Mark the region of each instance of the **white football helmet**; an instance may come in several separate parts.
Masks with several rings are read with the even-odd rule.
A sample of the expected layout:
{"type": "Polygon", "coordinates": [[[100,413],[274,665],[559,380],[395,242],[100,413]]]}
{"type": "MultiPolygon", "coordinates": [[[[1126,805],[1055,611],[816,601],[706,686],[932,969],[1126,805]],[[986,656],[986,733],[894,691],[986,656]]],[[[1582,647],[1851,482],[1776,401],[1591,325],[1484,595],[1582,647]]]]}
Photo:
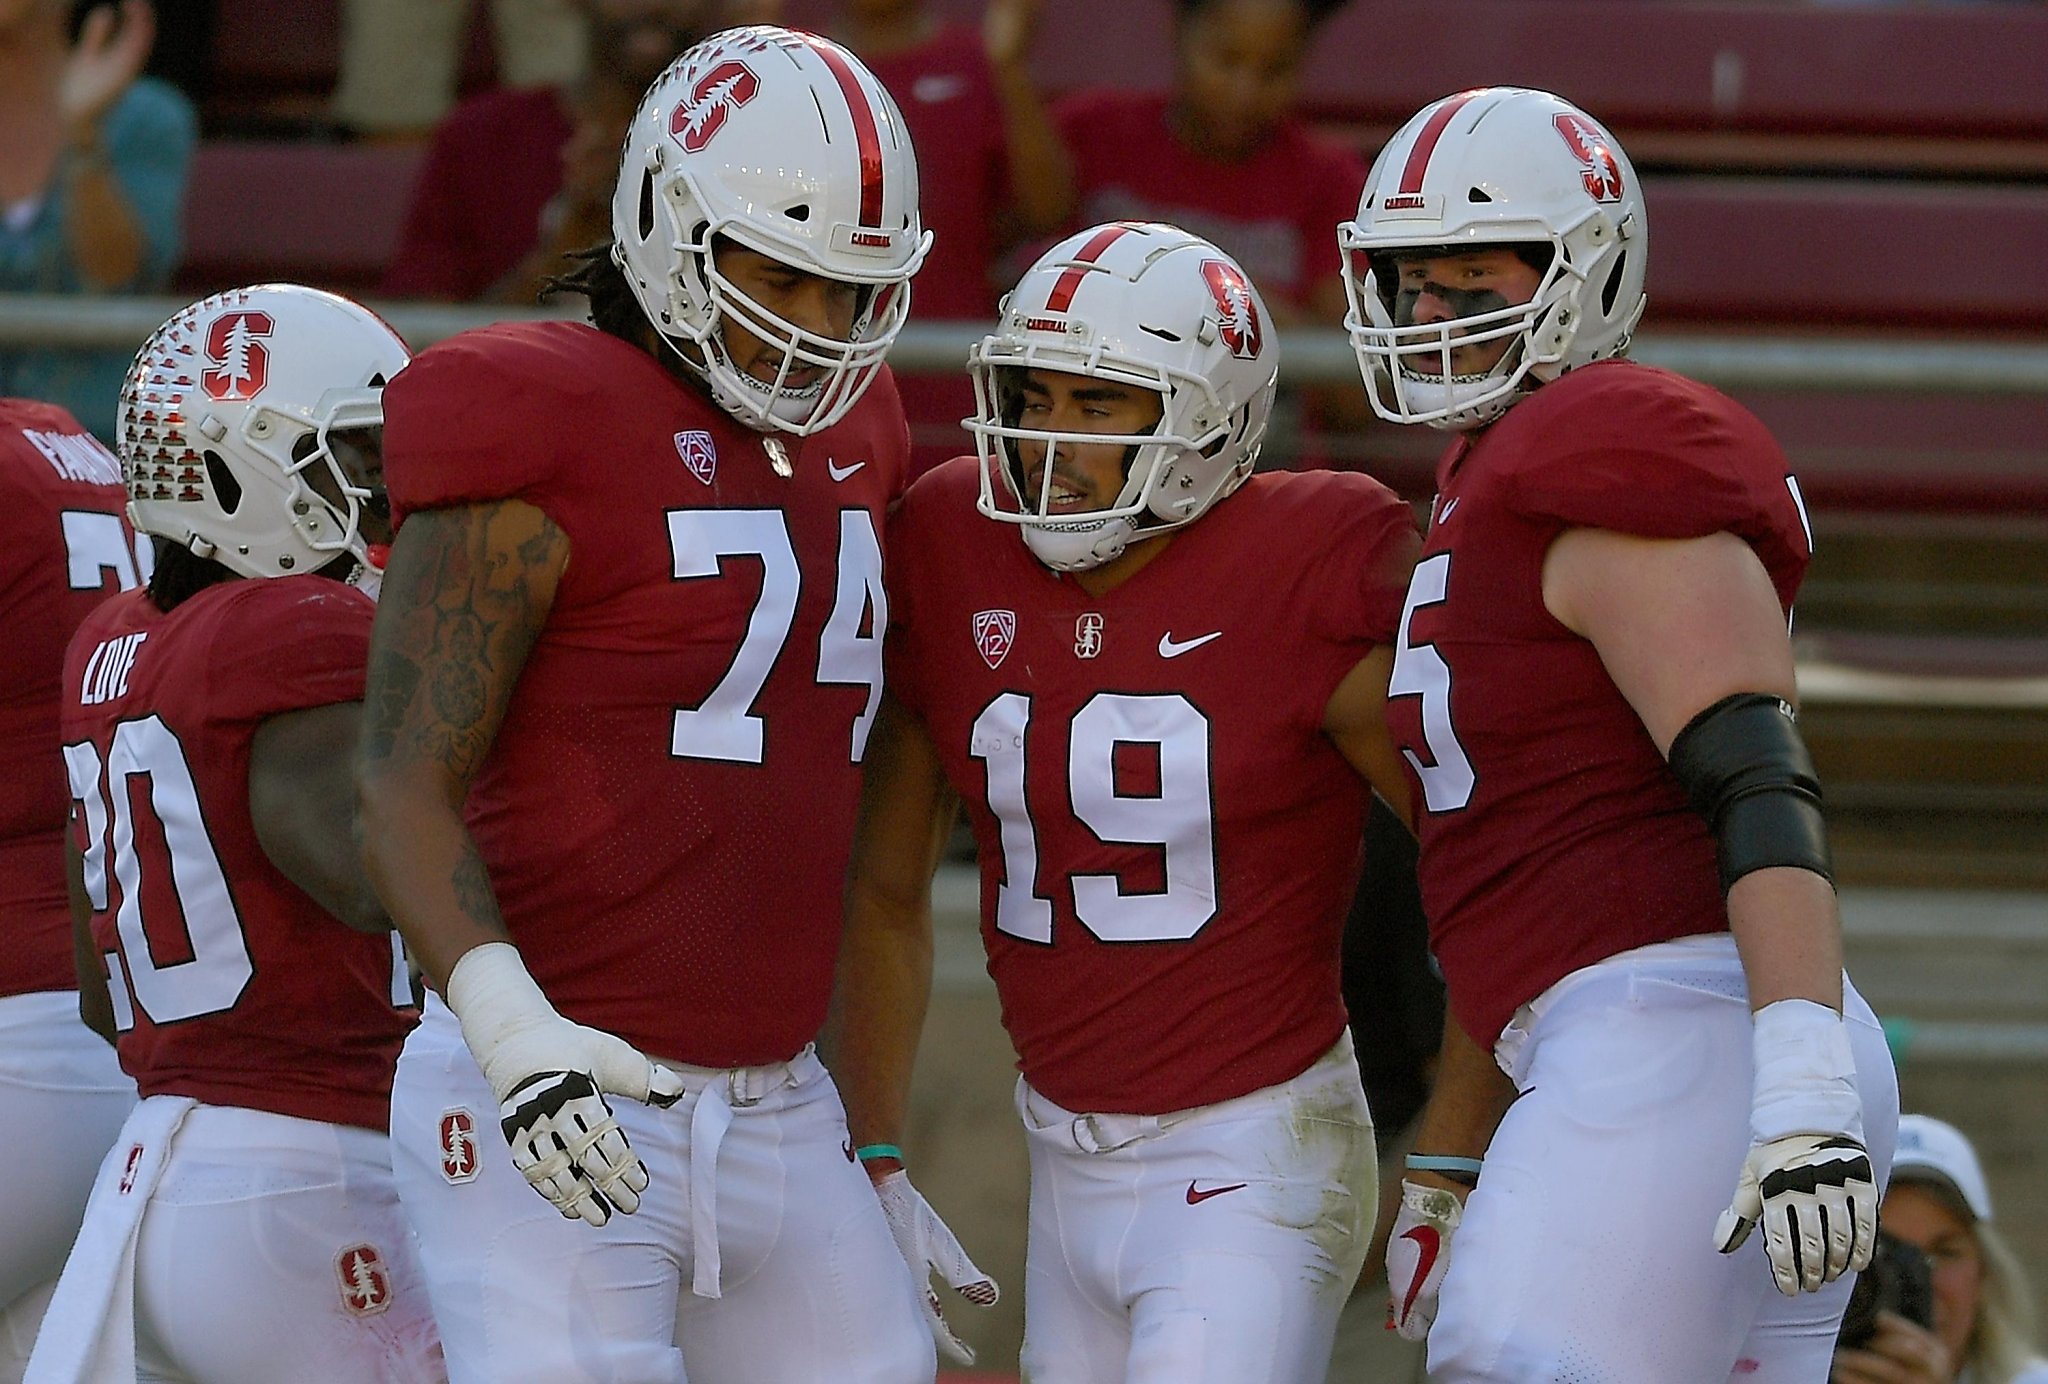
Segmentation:
{"type": "Polygon", "coordinates": [[[1338,227],[1349,306],[1346,324],[1375,411],[1391,421],[1465,430],[1494,420],[1527,389],[1583,364],[1625,354],[1644,305],[1647,228],[1638,179],[1617,141],[1585,113],[1549,92],[1497,86],[1464,92],[1436,101],[1413,117],[1382,150],[1364,186],[1356,218],[1338,227]],[[1439,323],[1404,326],[1394,319],[1397,280],[1385,252],[1441,247],[1447,253],[1496,245],[1549,246],[1549,263],[1532,302],[1439,323]],[[1492,370],[1476,375],[1451,374],[1450,349],[1505,337],[1515,342],[1492,370]],[[1418,358],[1430,360],[1432,371],[1413,368],[1418,358]]]}
{"type": "Polygon", "coordinates": [[[931,242],[920,222],[917,167],[908,131],[891,96],[851,53],[824,38],[766,25],[727,30],[691,47],[650,87],[629,129],[613,203],[613,256],[651,323],[710,388],[717,405],[751,428],[807,435],[842,418],[866,389],[907,317],[911,281],[931,242]],[[817,335],[771,312],[718,272],[711,249],[720,237],[803,270],[864,289],[848,341],[817,335]],[[775,382],[765,382],[733,366],[720,331],[731,320],[783,353],[775,382]],[[822,377],[799,388],[784,385],[792,371],[822,369],[822,377]]]}
{"type": "Polygon", "coordinates": [[[976,416],[968,420],[981,462],[981,513],[1022,526],[1024,541],[1042,562],[1057,570],[1091,569],[1118,556],[1130,541],[1190,523],[1242,484],[1254,468],[1271,412],[1278,372],[1278,345],[1263,300],[1239,264],[1211,243],[1172,225],[1113,222],[1071,236],[1041,256],[1002,303],[996,330],[970,350],[969,365],[976,389],[976,416]],[[1155,432],[1135,437],[1019,428],[1021,377],[1031,368],[1075,374],[1157,391],[1164,409],[1155,432]],[[1112,507],[1077,515],[1052,514],[1052,465],[1045,465],[1036,493],[1028,495],[1013,442],[1033,438],[1051,449],[1078,444],[1119,443],[1133,448],[1124,486],[1112,507]]]}
{"type": "Polygon", "coordinates": [[[293,284],[267,284],[213,295],[178,312],[156,331],[138,353],[122,387],[117,420],[118,448],[130,497],[129,514],[137,529],[175,541],[247,578],[316,571],[344,552],[367,561],[359,520],[376,493],[351,478],[332,452],[331,433],[382,425],[382,386],[409,362],[408,347],[380,317],[346,298],[293,284]],[[309,484],[308,471],[324,465],[340,496],[339,506],[309,484]]]}

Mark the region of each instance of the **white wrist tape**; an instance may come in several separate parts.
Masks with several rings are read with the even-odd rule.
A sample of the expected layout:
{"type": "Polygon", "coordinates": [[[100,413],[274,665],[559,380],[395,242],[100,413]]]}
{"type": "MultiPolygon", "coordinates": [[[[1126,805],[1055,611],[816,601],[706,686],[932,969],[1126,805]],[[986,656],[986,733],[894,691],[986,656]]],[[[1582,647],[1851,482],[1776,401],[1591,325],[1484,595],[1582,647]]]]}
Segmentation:
{"type": "Polygon", "coordinates": [[[1862,1104],[1857,1091],[1855,1065],[1842,1016],[1827,1006],[1805,999],[1784,999],[1767,1005],[1753,1014],[1753,1054],[1755,1074],[1752,1114],[1753,1140],[1759,1144],[1795,1134],[1844,1134],[1862,1141],[1862,1104]]]}
{"type": "MultiPolygon", "coordinates": [[[[462,955],[451,970],[444,991],[444,999],[459,1021],[465,1041],[501,1101],[504,1097],[493,1059],[511,1037],[540,1025],[563,1021],[529,974],[517,949],[508,943],[496,942],[480,945],[462,955]]],[[[513,1075],[519,1079],[531,1073],[521,1072],[513,1075]]]]}

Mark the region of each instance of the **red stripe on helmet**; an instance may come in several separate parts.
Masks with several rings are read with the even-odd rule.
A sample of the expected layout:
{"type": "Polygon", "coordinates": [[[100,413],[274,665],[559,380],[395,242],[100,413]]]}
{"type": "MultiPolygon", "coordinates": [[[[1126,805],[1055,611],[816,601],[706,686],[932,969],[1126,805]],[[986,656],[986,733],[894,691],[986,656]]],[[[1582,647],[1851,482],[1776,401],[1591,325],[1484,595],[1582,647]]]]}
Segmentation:
{"type": "Polygon", "coordinates": [[[1050,312],[1066,312],[1087,271],[1081,265],[1094,263],[1114,241],[1129,233],[1131,228],[1124,225],[1109,225],[1098,230],[1080,249],[1069,266],[1056,281],[1047,301],[1046,310],[1050,312]]]}
{"type": "Polygon", "coordinates": [[[880,229],[884,194],[884,172],[880,133],[874,109],[847,54],[836,45],[806,33],[799,37],[824,60],[838,85],[851,113],[861,167],[860,225],[880,229]]]}
{"type": "Polygon", "coordinates": [[[1460,109],[1484,89],[1476,89],[1458,94],[1443,101],[1422,128],[1404,166],[1399,192],[1403,194],[1415,194],[1421,192],[1428,164],[1445,129],[1460,109]]]}

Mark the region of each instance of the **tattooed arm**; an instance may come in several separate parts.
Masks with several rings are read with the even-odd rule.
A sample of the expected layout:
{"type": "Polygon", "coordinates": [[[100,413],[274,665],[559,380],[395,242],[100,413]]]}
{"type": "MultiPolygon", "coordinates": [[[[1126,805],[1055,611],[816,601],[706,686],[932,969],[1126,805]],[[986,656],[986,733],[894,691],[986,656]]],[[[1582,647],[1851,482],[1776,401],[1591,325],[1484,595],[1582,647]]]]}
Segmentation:
{"type": "Polygon", "coordinates": [[[413,513],[398,534],[387,567],[374,628],[356,771],[363,853],[374,886],[425,973],[444,986],[456,961],[478,945],[507,938],[487,872],[461,816],[469,788],[495,738],[527,657],[547,617],[571,547],[566,536],[541,510],[520,500],[503,501],[413,513]]]}

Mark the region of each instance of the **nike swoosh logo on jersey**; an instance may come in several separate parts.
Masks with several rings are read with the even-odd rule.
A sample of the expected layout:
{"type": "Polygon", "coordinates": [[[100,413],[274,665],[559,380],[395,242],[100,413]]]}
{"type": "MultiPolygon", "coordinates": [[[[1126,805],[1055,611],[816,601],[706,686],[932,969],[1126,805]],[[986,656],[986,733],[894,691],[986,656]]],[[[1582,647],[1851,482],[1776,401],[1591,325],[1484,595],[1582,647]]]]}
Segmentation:
{"type": "Polygon", "coordinates": [[[860,470],[868,463],[864,460],[855,462],[850,465],[842,467],[828,459],[827,464],[827,470],[834,482],[842,482],[860,470]]]}
{"type": "Polygon", "coordinates": [[[1196,1183],[1191,1181],[1186,1192],[1186,1201],[1188,1205],[1196,1205],[1213,1197],[1243,1189],[1248,1184],[1235,1184],[1202,1190],[1198,1190],[1196,1183]]]}
{"type": "Polygon", "coordinates": [[[1163,634],[1158,646],[1159,657],[1170,659],[1190,651],[1220,637],[1221,631],[1214,632],[1185,641],[1175,641],[1169,631],[1163,634]]]}
{"type": "Polygon", "coordinates": [[[1419,1263],[1401,1305],[1398,1321],[1406,1321],[1419,1294],[1441,1250],[1441,1234],[1435,1226],[1414,1226],[1404,1233],[1402,1238],[1415,1241],[1420,1253],[1419,1263]]]}
{"type": "Polygon", "coordinates": [[[1460,497],[1454,497],[1447,502],[1436,520],[1440,524],[1447,521],[1460,502],[1460,497]]]}

